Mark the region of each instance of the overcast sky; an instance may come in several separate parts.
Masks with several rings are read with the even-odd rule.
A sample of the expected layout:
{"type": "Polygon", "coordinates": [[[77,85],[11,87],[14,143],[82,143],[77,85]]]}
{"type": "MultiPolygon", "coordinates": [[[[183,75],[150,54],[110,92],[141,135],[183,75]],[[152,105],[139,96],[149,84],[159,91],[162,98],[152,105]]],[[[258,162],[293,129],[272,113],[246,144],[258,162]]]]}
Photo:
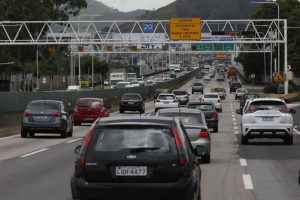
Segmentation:
{"type": "Polygon", "coordinates": [[[130,11],[138,9],[149,9],[147,10],[157,9],[166,5],[170,3],[176,1],[174,0],[96,0],[103,3],[110,7],[116,8],[117,9],[121,11],[130,11]]]}

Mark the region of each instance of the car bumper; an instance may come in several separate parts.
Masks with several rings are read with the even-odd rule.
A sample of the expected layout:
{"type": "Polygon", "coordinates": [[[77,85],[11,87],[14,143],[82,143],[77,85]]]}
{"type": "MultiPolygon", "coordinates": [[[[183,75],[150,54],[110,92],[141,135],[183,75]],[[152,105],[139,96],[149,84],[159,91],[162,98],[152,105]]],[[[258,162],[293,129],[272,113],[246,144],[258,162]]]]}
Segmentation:
{"type": "Polygon", "coordinates": [[[128,111],[137,111],[142,109],[144,107],[142,105],[138,104],[133,104],[131,105],[120,105],[120,109],[128,111]]]}
{"type": "Polygon", "coordinates": [[[22,124],[21,129],[23,131],[30,132],[30,131],[34,132],[43,133],[59,133],[66,129],[66,127],[60,124],[28,124],[22,124]]]}
{"type": "Polygon", "coordinates": [[[292,136],[293,134],[293,125],[289,124],[265,124],[261,125],[249,124],[244,124],[242,128],[242,133],[243,135],[248,137],[249,138],[284,138],[287,136],[292,136]]]}
{"type": "Polygon", "coordinates": [[[106,115],[105,114],[102,114],[98,115],[73,115],[73,119],[74,123],[81,122],[85,123],[84,122],[90,123],[88,122],[93,122],[97,119],[99,118],[106,117],[106,115]]]}
{"type": "Polygon", "coordinates": [[[157,105],[156,103],[155,108],[156,109],[171,108],[178,108],[179,104],[175,104],[169,103],[171,104],[159,104],[157,105]]]}
{"type": "Polygon", "coordinates": [[[177,199],[179,200],[186,199],[187,196],[191,191],[192,193],[193,183],[191,178],[185,179],[180,179],[176,182],[162,183],[124,183],[120,182],[114,183],[93,183],[85,181],[83,178],[71,178],[71,187],[73,196],[81,198],[118,198],[118,197],[125,200],[138,199],[147,199],[151,200],[155,199],[160,200],[167,199],[177,199]]]}

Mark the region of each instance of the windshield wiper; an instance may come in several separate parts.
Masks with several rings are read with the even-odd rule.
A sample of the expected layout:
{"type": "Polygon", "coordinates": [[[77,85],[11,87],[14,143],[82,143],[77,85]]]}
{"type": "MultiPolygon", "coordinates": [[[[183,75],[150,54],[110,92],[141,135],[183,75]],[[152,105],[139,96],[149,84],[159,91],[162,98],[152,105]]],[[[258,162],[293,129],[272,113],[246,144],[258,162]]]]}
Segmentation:
{"type": "Polygon", "coordinates": [[[130,149],[130,153],[135,153],[147,151],[159,150],[161,148],[157,147],[141,147],[139,148],[132,148],[130,149]]]}

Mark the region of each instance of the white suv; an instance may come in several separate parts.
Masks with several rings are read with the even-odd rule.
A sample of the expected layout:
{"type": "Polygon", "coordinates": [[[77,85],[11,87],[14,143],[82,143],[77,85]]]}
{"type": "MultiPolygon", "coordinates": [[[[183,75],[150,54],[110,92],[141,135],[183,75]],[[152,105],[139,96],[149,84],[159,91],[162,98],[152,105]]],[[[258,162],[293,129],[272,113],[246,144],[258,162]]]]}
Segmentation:
{"type": "MultiPolygon", "coordinates": [[[[293,118],[292,114],[296,113],[294,109],[288,109],[288,108],[284,100],[277,98],[256,98],[250,101],[245,106],[243,112],[241,127],[242,134],[241,135],[241,144],[247,144],[249,139],[256,138],[276,138],[283,139],[285,144],[293,145],[293,118]]],[[[241,110],[239,108],[236,113],[241,114],[241,110]]]]}

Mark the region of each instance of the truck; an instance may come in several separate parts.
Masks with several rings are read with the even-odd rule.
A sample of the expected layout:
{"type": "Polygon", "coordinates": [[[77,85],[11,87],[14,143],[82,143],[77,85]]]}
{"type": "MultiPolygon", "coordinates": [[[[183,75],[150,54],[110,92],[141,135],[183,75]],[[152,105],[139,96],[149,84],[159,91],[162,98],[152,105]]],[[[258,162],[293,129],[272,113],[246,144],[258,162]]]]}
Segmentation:
{"type": "Polygon", "coordinates": [[[110,73],[110,82],[111,88],[117,88],[117,84],[118,82],[122,82],[126,81],[126,73],[124,72],[112,72],[114,73],[110,73]]]}
{"type": "Polygon", "coordinates": [[[127,73],[127,81],[129,82],[138,80],[137,79],[137,74],[135,73],[127,73]]]}

